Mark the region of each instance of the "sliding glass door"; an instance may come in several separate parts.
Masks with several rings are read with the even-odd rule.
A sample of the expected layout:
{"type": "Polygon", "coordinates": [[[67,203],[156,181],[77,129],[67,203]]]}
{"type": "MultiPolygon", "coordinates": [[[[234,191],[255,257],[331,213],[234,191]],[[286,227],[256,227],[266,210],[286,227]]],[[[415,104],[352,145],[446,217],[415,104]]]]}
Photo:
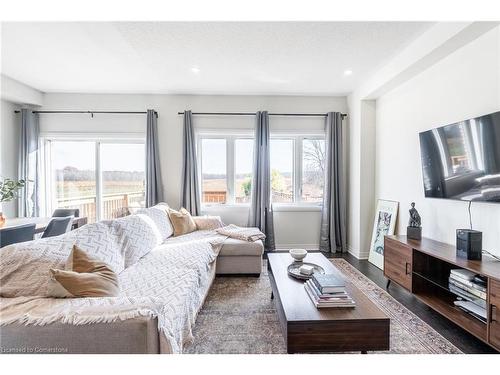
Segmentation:
{"type": "Polygon", "coordinates": [[[127,141],[69,140],[47,139],[45,143],[46,151],[45,176],[47,201],[46,210],[49,217],[55,208],[80,208],[80,216],[86,216],[89,222],[119,217],[145,205],[145,147],[143,142],[127,141]]]}
{"type": "Polygon", "coordinates": [[[131,208],[144,207],[145,201],[145,148],[144,144],[102,143],[100,145],[100,155],[102,182],[102,194],[101,205],[102,219],[112,219],[126,214],[131,208]]]}
{"type": "Polygon", "coordinates": [[[96,222],[96,177],[95,146],[95,142],[79,141],[55,141],[50,143],[50,174],[47,179],[50,184],[51,205],[53,209],[60,208],[80,208],[80,216],[86,216],[89,222],[96,222]]]}

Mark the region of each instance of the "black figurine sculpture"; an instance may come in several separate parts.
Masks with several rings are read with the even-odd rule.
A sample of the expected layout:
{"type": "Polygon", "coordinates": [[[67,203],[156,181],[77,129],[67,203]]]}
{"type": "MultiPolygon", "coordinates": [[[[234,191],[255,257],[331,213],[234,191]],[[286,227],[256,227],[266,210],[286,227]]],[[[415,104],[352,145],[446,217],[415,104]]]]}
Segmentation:
{"type": "Polygon", "coordinates": [[[407,237],[410,239],[420,240],[421,238],[421,230],[422,232],[421,223],[421,218],[418,212],[415,208],[415,204],[413,201],[411,204],[411,208],[409,211],[410,216],[409,223],[407,229],[407,237]]]}

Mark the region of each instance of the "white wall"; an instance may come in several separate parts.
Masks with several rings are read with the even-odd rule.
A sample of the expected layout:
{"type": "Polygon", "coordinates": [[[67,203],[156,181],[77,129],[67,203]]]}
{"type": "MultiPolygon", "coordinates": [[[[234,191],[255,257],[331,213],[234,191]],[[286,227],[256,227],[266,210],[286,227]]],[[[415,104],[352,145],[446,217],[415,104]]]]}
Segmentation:
{"type": "MultiPolygon", "coordinates": [[[[142,111],[151,107],[159,112],[158,122],[160,143],[160,158],[164,188],[166,199],[172,206],[177,207],[180,203],[182,152],[182,117],[176,113],[188,109],[199,112],[232,112],[266,110],[274,112],[308,112],[347,111],[346,97],[253,96],[203,96],[181,95],[101,95],[79,94],[45,94],[43,110],[113,110],[142,111]]],[[[40,118],[41,132],[127,132],[140,133],[144,131],[145,123],[145,115],[97,115],[92,119],[87,115],[42,114],[40,118]]],[[[275,213],[276,242],[280,247],[301,246],[317,248],[319,240],[320,212],[316,211],[279,211],[275,213]]],[[[254,117],[195,117],[195,127],[200,128],[253,129],[254,117]]],[[[323,120],[319,118],[281,118],[273,117],[271,124],[272,131],[278,131],[306,129],[318,131],[323,130],[323,120]]],[[[227,223],[245,224],[247,219],[247,210],[243,208],[229,208],[222,210],[216,209],[209,212],[220,214],[227,223]]]]}
{"type": "MultiPolygon", "coordinates": [[[[404,234],[408,218],[407,210],[410,202],[415,201],[422,218],[424,236],[452,244],[455,242],[455,228],[468,228],[467,202],[424,198],[421,168],[418,133],[436,127],[500,110],[500,28],[497,27],[448,56],[422,73],[379,98],[376,104],[376,162],[375,197],[400,201],[400,216],[397,231],[404,234]]],[[[472,208],[474,229],[483,231],[483,248],[500,255],[500,204],[473,203],[472,208]]]]}
{"type": "Polygon", "coordinates": [[[24,105],[31,105],[38,106],[43,104],[43,98],[44,94],[42,92],[22,83],[2,74],[0,76],[0,84],[1,88],[0,92],[2,100],[6,100],[14,103],[18,103],[24,105]]]}
{"type": "MultiPolygon", "coordinates": [[[[9,102],[5,100],[1,100],[0,136],[0,176],[3,178],[7,178],[16,179],[18,175],[18,156],[19,136],[18,115],[13,112],[20,108],[17,104],[9,102]]],[[[2,210],[6,217],[13,217],[17,216],[17,203],[14,201],[3,203],[0,212],[2,210]]]]}
{"type": "MultiPolygon", "coordinates": [[[[367,79],[348,96],[349,120],[349,164],[348,187],[348,248],[350,253],[359,258],[367,258],[368,253],[376,201],[375,188],[375,153],[376,105],[375,100],[422,73],[448,56],[498,26],[499,22],[438,22],[367,79]]],[[[450,88],[456,87],[460,90],[456,83],[452,83],[450,88]]]]}
{"type": "MultiPolygon", "coordinates": [[[[28,107],[41,105],[43,101],[43,93],[33,88],[4,75],[0,74],[0,93],[1,101],[0,124],[0,177],[7,178],[17,179],[18,175],[18,168],[19,128],[19,115],[13,112],[23,107],[28,107]]],[[[8,217],[13,217],[17,216],[17,201],[3,203],[1,210],[8,217]]]]}

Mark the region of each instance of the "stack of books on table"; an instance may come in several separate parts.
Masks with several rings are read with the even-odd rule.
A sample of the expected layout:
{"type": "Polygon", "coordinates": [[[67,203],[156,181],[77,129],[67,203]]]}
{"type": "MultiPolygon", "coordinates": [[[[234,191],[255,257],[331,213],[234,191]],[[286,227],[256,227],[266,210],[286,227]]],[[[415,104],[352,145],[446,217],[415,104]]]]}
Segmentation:
{"type": "Polygon", "coordinates": [[[344,280],[332,274],[321,275],[317,274],[314,274],[304,285],[307,293],[316,307],[319,308],[348,307],[355,307],[355,301],[346,293],[344,280]]]}
{"type": "Polygon", "coordinates": [[[453,269],[450,271],[449,284],[449,288],[451,292],[457,296],[457,300],[453,303],[459,308],[483,322],[487,321],[486,302],[487,288],[485,280],[473,272],[463,269],[453,269]]]}

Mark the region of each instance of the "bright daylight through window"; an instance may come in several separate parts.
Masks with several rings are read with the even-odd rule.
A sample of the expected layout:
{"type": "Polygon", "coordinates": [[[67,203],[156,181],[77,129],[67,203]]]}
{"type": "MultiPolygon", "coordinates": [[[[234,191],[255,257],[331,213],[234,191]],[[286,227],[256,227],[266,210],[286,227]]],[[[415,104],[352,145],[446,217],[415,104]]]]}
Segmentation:
{"type": "MultiPolygon", "coordinates": [[[[288,204],[303,203],[318,204],[322,202],[324,182],[325,158],[325,139],[317,136],[284,136],[271,138],[270,147],[271,185],[272,202],[288,204]]],[[[201,174],[202,203],[211,205],[216,204],[250,204],[251,192],[254,142],[252,138],[242,136],[202,135],[198,144],[201,174]]]]}
{"type": "Polygon", "coordinates": [[[52,210],[59,208],[80,208],[80,216],[86,216],[89,222],[106,219],[110,219],[122,216],[129,210],[144,206],[145,195],[145,151],[143,143],[111,143],[91,141],[73,141],[47,140],[45,144],[47,161],[46,185],[51,204],[47,209],[52,210]]]}
{"type": "Polygon", "coordinates": [[[322,202],[324,184],[325,162],[325,141],[322,139],[303,139],[302,144],[302,177],[301,200],[305,202],[322,202]]]}

